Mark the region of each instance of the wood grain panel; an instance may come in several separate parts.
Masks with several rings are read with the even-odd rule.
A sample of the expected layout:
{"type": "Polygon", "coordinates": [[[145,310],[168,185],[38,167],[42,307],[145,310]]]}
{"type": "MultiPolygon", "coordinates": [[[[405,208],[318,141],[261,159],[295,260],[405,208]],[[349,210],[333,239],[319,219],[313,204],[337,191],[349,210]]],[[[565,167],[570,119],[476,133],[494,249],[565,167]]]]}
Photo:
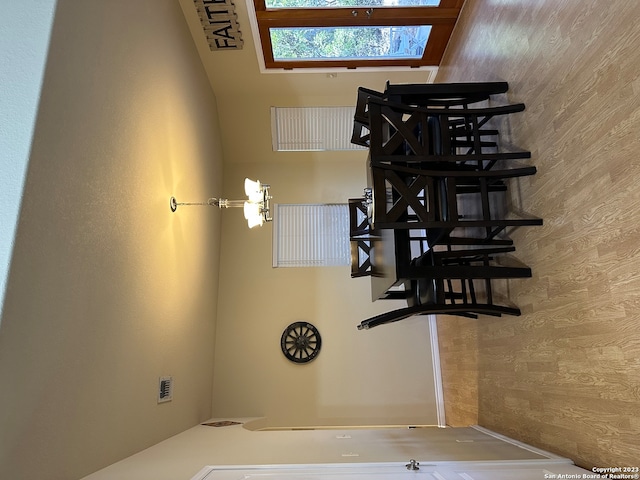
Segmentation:
{"type": "Polygon", "coordinates": [[[528,107],[522,115],[508,119],[506,140],[530,151],[539,174],[510,184],[510,208],[544,218],[544,226],[518,230],[512,234],[519,258],[533,268],[533,279],[503,282],[497,289],[522,309],[523,317],[461,321],[444,317],[438,320],[447,420],[451,425],[478,424],[569,458],[589,470],[594,466],[640,466],[640,22],[640,2],[625,0],[536,0],[467,0],[437,76],[437,82],[506,80],[511,90],[499,101],[524,102],[528,107]]]}

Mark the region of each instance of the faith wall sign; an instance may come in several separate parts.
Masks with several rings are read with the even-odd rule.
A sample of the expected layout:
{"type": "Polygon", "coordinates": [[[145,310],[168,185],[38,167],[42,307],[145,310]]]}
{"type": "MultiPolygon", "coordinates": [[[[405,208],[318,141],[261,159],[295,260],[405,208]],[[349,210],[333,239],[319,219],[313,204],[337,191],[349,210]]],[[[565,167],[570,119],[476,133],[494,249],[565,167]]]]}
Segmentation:
{"type": "Polygon", "coordinates": [[[194,0],[195,5],[209,45],[212,51],[242,49],[243,42],[235,11],[235,6],[231,0],[194,0]]]}

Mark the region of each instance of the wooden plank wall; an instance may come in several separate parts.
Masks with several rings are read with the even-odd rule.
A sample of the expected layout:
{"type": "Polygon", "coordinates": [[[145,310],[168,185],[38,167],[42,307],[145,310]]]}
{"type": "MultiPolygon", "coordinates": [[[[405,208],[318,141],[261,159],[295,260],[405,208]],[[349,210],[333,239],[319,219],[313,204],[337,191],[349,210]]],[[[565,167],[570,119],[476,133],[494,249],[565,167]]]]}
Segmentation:
{"type": "Polygon", "coordinates": [[[511,84],[506,100],[527,103],[526,112],[508,122],[513,143],[532,151],[538,175],[512,183],[510,194],[513,207],[544,218],[545,226],[522,229],[513,234],[519,258],[533,268],[534,278],[505,282],[502,291],[524,310],[523,317],[483,318],[475,322],[439,318],[439,326],[448,420],[453,426],[474,423],[570,458],[582,467],[640,466],[640,2],[634,0],[467,0],[437,77],[437,82],[505,80],[511,84]]]}

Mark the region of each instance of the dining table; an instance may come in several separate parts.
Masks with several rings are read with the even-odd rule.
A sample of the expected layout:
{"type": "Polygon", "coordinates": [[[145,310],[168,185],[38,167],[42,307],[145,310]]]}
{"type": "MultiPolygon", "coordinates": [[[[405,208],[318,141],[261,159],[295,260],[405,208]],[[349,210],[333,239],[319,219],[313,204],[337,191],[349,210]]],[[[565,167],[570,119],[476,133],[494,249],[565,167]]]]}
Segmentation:
{"type": "Polygon", "coordinates": [[[515,249],[514,242],[508,237],[507,228],[542,225],[542,220],[508,208],[507,186],[514,178],[531,176],[537,172],[535,166],[517,164],[516,160],[531,158],[531,152],[510,146],[503,148],[499,145],[499,130],[506,115],[521,113],[525,107],[523,103],[492,106],[469,106],[489,99],[492,95],[506,92],[508,86],[504,81],[489,84],[387,85],[384,95],[360,86],[351,143],[367,147],[366,170],[366,187],[362,196],[349,200],[358,202],[359,215],[366,211],[366,229],[351,229],[351,242],[358,242],[357,255],[352,254],[352,277],[369,275],[371,300],[403,299],[408,306],[384,313],[361,322],[359,330],[397,321],[416,314],[438,313],[475,318],[480,314],[496,316],[521,314],[519,308],[493,304],[491,279],[531,278],[532,270],[510,255],[515,249]],[[354,273],[354,260],[367,267],[354,273]]]}
{"type": "MultiPolygon", "coordinates": [[[[495,151],[497,144],[486,141],[485,136],[496,136],[496,131],[482,127],[492,117],[521,112],[525,104],[517,104],[468,109],[465,101],[461,108],[420,109],[389,100],[404,101],[408,95],[416,93],[416,86],[387,85],[387,98],[366,97],[367,91],[359,91],[359,99],[368,103],[368,118],[361,120],[368,123],[369,131],[366,170],[367,185],[363,197],[371,235],[369,253],[372,300],[395,298],[403,298],[402,287],[414,280],[425,279],[523,278],[532,275],[528,267],[466,261],[451,261],[443,268],[443,251],[457,250],[454,255],[474,257],[459,250],[497,248],[512,245],[511,240],[498,237],[506,228],[542,224],[542,219],[514,217],[502,212],[502,205],[493,205],[497,197],[488,193],[506,191],[505,179],[536,174],[536,167],[510,164],[509,168],[493,168],[497,158],[506,162],[531,157],[528,151],[495,151]],[[459,136],[458,129],[471,138],[470,147],[459,150],[448,143],[459,136]]],[[[508,87],[506,83],[485,84],[432,85],[421,89],[417,94],[424,95],[428,92],[438,101],[450,98],[454,89],[461,98],[475,101],[481,97],[504,92],[508,87]]]]}

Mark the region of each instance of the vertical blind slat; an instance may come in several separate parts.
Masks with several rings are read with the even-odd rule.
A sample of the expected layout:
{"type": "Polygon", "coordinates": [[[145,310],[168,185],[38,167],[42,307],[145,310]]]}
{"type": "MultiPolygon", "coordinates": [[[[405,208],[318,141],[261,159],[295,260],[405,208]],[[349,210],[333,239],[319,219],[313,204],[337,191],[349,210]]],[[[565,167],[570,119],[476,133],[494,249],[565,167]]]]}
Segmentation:
{"type": "Polygon", "coordinates": [[[334,107],[272,107],[271,111],[272,123],[273,147],[275,151],[313,151],[336,150],[349,150],[362,149],[363,147],[352,144],[350,140],[352,129],[354,108],[350,106],[338,106],[334,107]]]}
{"type": "Polygon", "coordinates": [[[273,244],[274,248],[273,267],[335,266],[344,265],[350,265],[349,227],[348,206],[344,204],[277,204],[275,207],[273,229],[273,244]]]}

